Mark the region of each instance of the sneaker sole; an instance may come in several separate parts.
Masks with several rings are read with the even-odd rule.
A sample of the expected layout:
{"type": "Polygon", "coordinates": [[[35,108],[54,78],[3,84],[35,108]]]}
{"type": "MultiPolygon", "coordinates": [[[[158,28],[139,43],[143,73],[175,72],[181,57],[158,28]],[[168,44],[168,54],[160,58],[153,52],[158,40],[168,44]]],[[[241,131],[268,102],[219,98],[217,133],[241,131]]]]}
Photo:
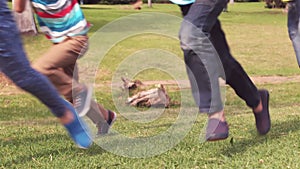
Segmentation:
{"type": "Polygon", "coordinates": [[[227,139],[229,135],[227,134],[221,134],[217,135],[210,136],[205,140],[208,141],[216,141],[223,140],[227,139]]]}
{"type": "Polygon", "coordinates": [[[82,117],[86,115],[90,109],[91,103],[92,99],[91,101],[92,96],[92,92],[93,90],[91,85],[87,85],[87,96],[85,101],[83,110],[80,112],[78,112],[79,117],[82,117]]]}

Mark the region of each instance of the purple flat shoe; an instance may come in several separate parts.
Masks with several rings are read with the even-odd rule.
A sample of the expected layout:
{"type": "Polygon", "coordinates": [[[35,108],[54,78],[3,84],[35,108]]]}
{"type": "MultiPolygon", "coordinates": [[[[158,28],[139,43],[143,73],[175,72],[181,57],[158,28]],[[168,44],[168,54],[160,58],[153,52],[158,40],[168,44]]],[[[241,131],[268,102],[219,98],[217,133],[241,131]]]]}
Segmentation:
{"type": "Polygon", "coordinates": [[[256,125],[257,130],[260,135],[264,135],[268,133],[270,129],[271,125],[271,123],[269,111],[269,92],[266,90],[259,90],[263,107],[263,110],[261,112],[257,113],[253,112],[255,117],[256,125]]]}
{"type": "Polygon", "coordinates": [[[206,130],[206,141],[215,141],[222,140],[227,138],[229,134],[229,129],[228,125],[226,121],[223,122],[217,119],[211,118],[213,119],[209,119],[208,124],[206,130]]]}

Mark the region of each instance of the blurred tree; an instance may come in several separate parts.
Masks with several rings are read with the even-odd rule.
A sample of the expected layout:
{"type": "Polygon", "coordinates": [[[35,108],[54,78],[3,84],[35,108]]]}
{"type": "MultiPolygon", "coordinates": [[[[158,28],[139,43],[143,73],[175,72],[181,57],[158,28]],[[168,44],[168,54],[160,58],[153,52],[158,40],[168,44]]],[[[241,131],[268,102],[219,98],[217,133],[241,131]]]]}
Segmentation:
{"type": "MultiPolygon", "coordinates": [[[[28,1],[27,0],[26,5],[24,12],[20,13],[14,12],[14,16],[18,27],[21,33],[25,34],[36,35],[38,33],[32,9],[30,3],[30,1],[28,1]]],[[[13,5],[12,5],[14,8],[14,0],[12,1],[13,5]]]]}
{"type": "Polygon", "coordinates": [[[265,0],[266,4],[265,8],[285,8],[286,4],[287,3],[285,3],[281,0],[265,0]]]}

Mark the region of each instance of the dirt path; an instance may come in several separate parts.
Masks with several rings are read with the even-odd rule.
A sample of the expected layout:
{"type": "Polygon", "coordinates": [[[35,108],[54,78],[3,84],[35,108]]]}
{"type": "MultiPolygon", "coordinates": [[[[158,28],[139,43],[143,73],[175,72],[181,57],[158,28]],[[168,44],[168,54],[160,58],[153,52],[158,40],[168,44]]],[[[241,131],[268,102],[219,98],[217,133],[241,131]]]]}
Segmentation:
{"type": "MultiPolygon", "coordinates": [[[[298,76],[256,76],[250,77],[256,85],[257,84],[272,84],[287,83],[296,82],[300,82],[300,75],[296,75],[298,76]]],[[[172,80],[167,80],[163,81],[143,81],[144,84],[148,85],[152,85],[157,84],[172,85],[176,84],[176,81],[172,80]]],[[[189,82],[187,79],[186,81],[182,81],[179,83],[184,84],[189,84],[189,82]]]]}
{"type": "MultiPolygon", "coordinates": [[[[300,75],[295,75],[297,76],[255,76],[251,77],[255,84],[278,84],[283,83],[300,82],[300,75]]],[[[8,80],[4,77],[0,75],[0,95],[10,95],[22,93],[24,91],[22,91],[13,85],[10,80],[8,80]]],[[[143,81],[144,84],[149,85],[160,84],[158,83],[165,85],[176,85],[177,83],[176,81],[172,80],[166,80],[164,81],[143,81]]],[[[185,81],[181,81],[180,84],[189,86],[189,81],[187,80],[183,80],[185,81]]],[[[105,82],[102,84],[97,85],[100,87],[104,85],[111,85],[109,84],[111,83],[105,82]]],[[[120,83],[121,85],[121,81],[120,79],[120,83]]]]}
{"type": "Polygon", "coordinates": [[[263,76],[251,77],[251,78],[254,82],[256,84],[274,84],[285,83],[296,82],[300,82],[300,75],[295,75],[297,76],[263,76]]]}

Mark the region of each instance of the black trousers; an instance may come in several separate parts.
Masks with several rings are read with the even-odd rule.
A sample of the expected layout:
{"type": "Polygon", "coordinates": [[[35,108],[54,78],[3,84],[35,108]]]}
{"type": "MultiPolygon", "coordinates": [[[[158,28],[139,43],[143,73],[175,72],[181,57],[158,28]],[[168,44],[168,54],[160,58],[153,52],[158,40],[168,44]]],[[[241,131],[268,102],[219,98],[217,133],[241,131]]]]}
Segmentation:
{"type": "MultiPolygon", "coordinates": [[[[216,78],[212,78],[207,69],[207,63],[200,55],[205,55],[205,51],[207,48],[203,47],[202,52],[200,46],[200,52],[195,51],[195,47],[193,41],[198,40],[192,37],[196,35],[205,36],[212,45],[223,69],[222,69],[225,75],[224,79],[228,85],[232,87],[237,95],[244,100],[249,107],[254,108],[258,106],[260,100],[260,96],[256,87],[242,67],[231,54],[225,35],[221,27],[220,22],[217,17],[221,12],[223,8],[221,0],[216,0],[217,3],[213,4],[206,4],[205,0],[200,3],[196,3],[192,4],[180,6],[185,21],[181,24],[180,39],[185,61],[193,92],[194,98],[199,107],[200,112],[211,113],[220,111],[224,108],[220,104],[220,92],[212,92],[213,82],[217,80],[216,78]],[[198,29],[187,29],[190,31],[185,31],[185,27],[190,27],[185,23],[190,23],[198,29]],[[193,32],[194,30],[202,32],[199,34],[193,32]],[[192,36],[188,34],[193,34],[192,36]]],[[[216,63],[216,68],[219,68],[218,63],[216,63]]],[[[208,0],[207,3],[214,2],[208,0]]],[[[220,76],[223,76],[221,72],[220,76]]]]}

